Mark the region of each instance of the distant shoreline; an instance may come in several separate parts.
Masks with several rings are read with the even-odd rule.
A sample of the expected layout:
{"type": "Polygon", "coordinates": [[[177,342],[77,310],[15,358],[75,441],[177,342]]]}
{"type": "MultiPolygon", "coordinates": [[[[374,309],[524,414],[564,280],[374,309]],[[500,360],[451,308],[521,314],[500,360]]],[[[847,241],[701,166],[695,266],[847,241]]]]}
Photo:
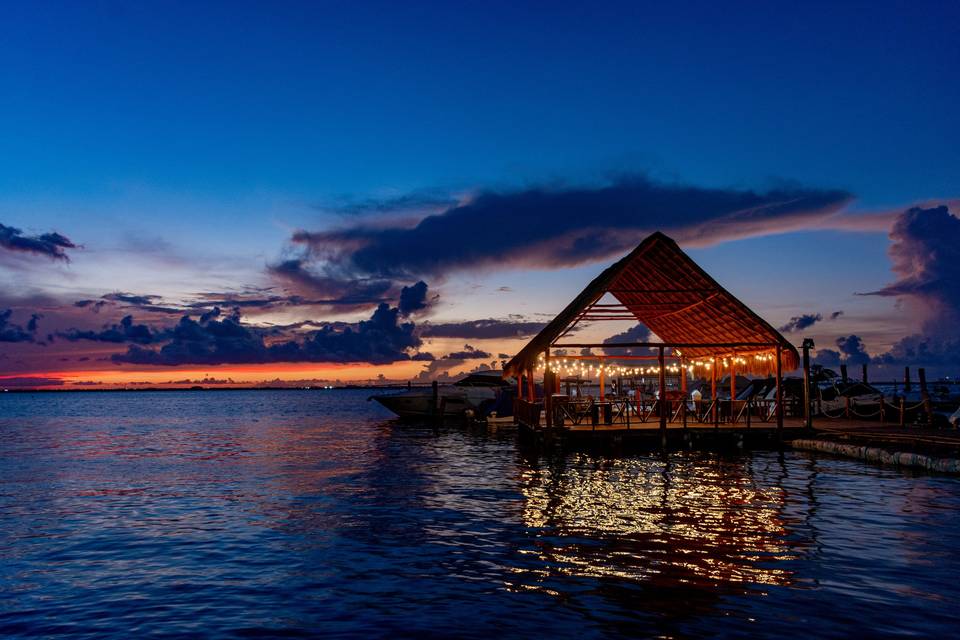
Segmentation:
{"type": "MultiPolygon", "coordinates": [[[[184,387],[179,387],[107,388],[88,387],[78,388],[74,387],[66,388],[15,388],[3,389],[0,393],[112,393],[135,392],[172,392],[195,391],[318,391],[349,390],[396,390],[409,388],[406,384],[391,384],[389,385],[346,385],[331,387],[314,386],[308,387],[235,387],[206,387],[202,386],[184,387]]],[[[411,388],[430,388],[430,386],[422,383],[411,384],[411,388]]]]}

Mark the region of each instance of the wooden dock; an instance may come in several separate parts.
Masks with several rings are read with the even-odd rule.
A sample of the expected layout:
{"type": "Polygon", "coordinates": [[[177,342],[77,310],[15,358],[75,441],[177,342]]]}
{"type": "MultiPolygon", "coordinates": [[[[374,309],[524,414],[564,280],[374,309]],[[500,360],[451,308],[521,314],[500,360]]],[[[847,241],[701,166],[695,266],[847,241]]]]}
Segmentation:
{"type": "Polygon", "coordinates": [[[893,451],[904,451],[935,456],[960,458],[960,432],[956,429],[939,429],[917,425],[904,425],[865,420],[830,420],[815,417],[812,429],[805,427],[803,417],[784,417],[782,430],[770,422],[752,422],[749,426],[742,422],[720,422],[716,424],[668,422],[666,429],[662,432],[658,421],[608,424],[578,424],[566,423],[548,428],[543,421],[535,426],[519,420],[518,427],[525,437],[542,441],[576,445],[597,444],[631,445],[640,448],[656,448],[665,445],[669,449],[751,447],[773,447],[788,446],[792,440],[813,438],[868,447],[878,447],[893,451]]]}

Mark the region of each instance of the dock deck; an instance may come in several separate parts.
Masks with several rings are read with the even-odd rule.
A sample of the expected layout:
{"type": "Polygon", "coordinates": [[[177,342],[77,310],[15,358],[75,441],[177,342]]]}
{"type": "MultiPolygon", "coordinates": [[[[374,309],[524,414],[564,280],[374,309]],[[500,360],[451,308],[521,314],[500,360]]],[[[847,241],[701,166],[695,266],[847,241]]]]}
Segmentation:
{"type": "MultiPolygon", "coordinates": [[[[799,417],[784,417],[782,430],[778,430],[775,422],[753,421],[748,426],[744,421],[733,422],[705,423],[688,421],[686,426],[676,420],[668,422],[665,434],[668,446],[704,444],[704,445],[786,443],[797,438],[814,438],[853,444],[936,455],[960,457],[960,429],[940,429],[923,426],[852,419],[833,420],[815,416],[812,430],[805,428],[803,419],[799,417]]],[[[519,426],[525,433],[545,438],[555,438],[577,442],[591,442],[604,441],[659,445],[661,433],[658,421],[604,424],[566,422],[549,428],[542,421],[535,427],[520,421],[519,426]]]]}

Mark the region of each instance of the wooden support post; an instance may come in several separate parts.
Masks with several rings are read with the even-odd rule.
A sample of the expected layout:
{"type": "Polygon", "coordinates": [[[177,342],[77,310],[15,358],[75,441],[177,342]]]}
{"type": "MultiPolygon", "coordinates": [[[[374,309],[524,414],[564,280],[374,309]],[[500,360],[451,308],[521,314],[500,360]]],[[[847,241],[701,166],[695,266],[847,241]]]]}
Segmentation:
{"type": "Polygon", "coordinates": [[[524,400],[523,391],[523,386],[522,375],[516,376],[517,388],[517,400],[524,400]]]}
{"type": "Polygon", "coordinates": [[[730,415],[729,420],[732,425],[734,423],[735,415],[736,382],[735,365],[731,356],[731,362],[729,370],[730,380],[730,415]]]}
{"type": "Polygon", "coordinates": [[[680,362],[680,380],[682,400],[681,412],[682,427],[687,430],[687,412],[688,392],[687,370],[685,364],[685,362],[681,357],[680,362]]]}
{"type": "Polygon", "coordinates": [[[844,396],[844,414],[845,418],[849,420],[851,418],[850,405],[850,396],[844,396]]]}
{"type": "Polygon", "coordinates": [[[908,394],[911,390],[910,369],[908,365],[904,370],[904,394],[908,394]]]}
{"type": "Polygon", "coordinates": [[[660,346],[658,352],[659,374],[659,394],[660,410],[659,423],[661,438],[661,447],[665,449],[667,442],[667,421],[669,410],[666,398],[666,374],[664,356],[664,347],[660,346]]]}
{"type": "Polygon", "coordinates": [[[900,396],[899,401],[899,427],[905,427],[906,423],[905,416],[905,396],[900,396]]]}
{"type": "Polygon", "coordinates": [[[802,346],[803,382],[804,387],[803,390],[804,410],[803,414],[804,420],[804,425],[806,429],[812,429],[811,390],[810,367],[810,349],[813,344],[811,339],[804,339],[802,346]]]}
{"type": "Polygon", "coordinates": [[[718,363],[716,358],[714,358],[711,368],[712,373],[711,382],[711,398],[712,416],[715,429],[719,429],[719,418],[718,395],[717,383],[718,371],[718,363]]]}
{"type": "Polygon", "coordinates": [[[533,403],[535,402],[535,389],[533,377],[533,372],[532,368],[527,368],[527,398],[528,402],[533,403]]]}
{"type": "Polygon", "coordinates": [[[847,364],[840,364],[841,379],[843,384],[845,385],[848,383],[848,379],[847,364]]]}
{"type": "Polygon", "coordinates": [[[932,403],[928,392],[925,372],[925,368],[922,367],[918,369],[918,375],[920,383],[921,395],[925,416],[925,421],[928,426],[932,424],[932,403]]]}
{"type": "Polygon", "coordinates": [[[599,359],[599,400],[603,402],[605,395],[605,383],[603,363],[603,359],[602,355],[599,359]]]}
{"type": "Polygon", "coordinates": [[[544,369],[543,380],[544,400],[545,420],[547,429],[553,427],[552,399],[554,383],[552,378],[553,374],[550,370],[550,356],[549,349],[546,349],[544,357],[544,369]]]}
{"type": "Polygon", "coordinates": [[[776,352],[776,413],[778,440],[782,438],[783,420],[784,416],[783,397],[782,368],[782,345],[777,345],[776,352]]]}
{"type": "Polygon", "coordinates": [[[885,400],[883,395],[881,394],[879,401],[879,418],[881,425],[885,423],[885,400]]]}
{"type": "Polygon", "coordinates": [[[864,384],[868,384],[868,364],[863,362],[862,367],[862,381],[864,384]]]}

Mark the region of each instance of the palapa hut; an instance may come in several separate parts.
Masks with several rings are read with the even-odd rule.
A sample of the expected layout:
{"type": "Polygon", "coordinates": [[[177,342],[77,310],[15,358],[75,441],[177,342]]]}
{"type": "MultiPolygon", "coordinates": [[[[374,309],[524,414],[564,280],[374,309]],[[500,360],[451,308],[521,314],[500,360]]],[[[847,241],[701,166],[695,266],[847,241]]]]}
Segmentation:
{"type": "MultiPolygon", "coordinates": [[[[597,277],[505,366],[504,376],[517,379],[519,400],[518,417],[523,420],[525,403],[530,406],[534,400],[534,371],[543,371],[546,409],[549,422],[551,395],[560,388],[550,362],[557,363],[556,349],[572,350],[619,347],[651,348],[656,358],[661,390],[665,388],[665,376],[669,365],[675,371],[682,371],[681,384],[685,393],[687,372],[693,370],[713,379],[715,397],[717,376],[745,373],[774,375],[777,382],[776,418],[779,427],[783,421],[782,371],[798,368],[799,354],[783,335],[720,285],[663,233],[657,232],[644,239],[636,248],[597,277]],[[626,320],[642,323],[663,342],[585,343],[566,338],[581,323],[626,320]]],[[[666,428],[667,411],[660,411],[661,430],[666,428]]],[[[603,393],[603,368],[600,364],[601,397],[603,393]]],[[[623,360],[618,356],[609,356],[609,360],[623,360]]],[[[599,357],[580,355],[565,358],[599,357]]]]}

